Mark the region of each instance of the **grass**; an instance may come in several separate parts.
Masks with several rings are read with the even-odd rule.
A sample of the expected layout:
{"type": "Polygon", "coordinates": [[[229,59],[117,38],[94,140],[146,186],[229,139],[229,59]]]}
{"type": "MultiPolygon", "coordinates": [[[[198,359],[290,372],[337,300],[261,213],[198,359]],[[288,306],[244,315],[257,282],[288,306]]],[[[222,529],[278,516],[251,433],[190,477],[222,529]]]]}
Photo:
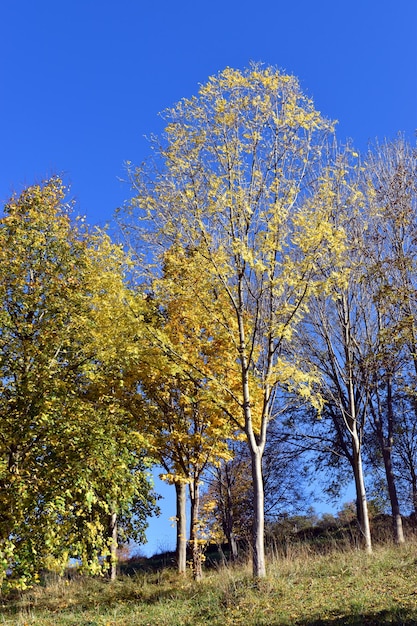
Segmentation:
{"type": "Polygon", "coordinates": [[[97,579],[60,580],[45,587],[38,587],[17,596],[1,600],[0,625],[29,626],[204,626],[300,626],[381,625],[390,624],[417,625],[417,542],[401,547],[379,545],[371,556],[352,549],[341,550],[322,555],[316,554],[306,546],[294,547],[283,556],[274,558],[269,562],[267,578],[259,581],[252,580],[249,565],[209,570],[201,583],[195,583],[188,575],[180,579],[174,570],[168,568],[155,572],[137,572],[134,576],[123,576],[113,584],[97,579]]]}

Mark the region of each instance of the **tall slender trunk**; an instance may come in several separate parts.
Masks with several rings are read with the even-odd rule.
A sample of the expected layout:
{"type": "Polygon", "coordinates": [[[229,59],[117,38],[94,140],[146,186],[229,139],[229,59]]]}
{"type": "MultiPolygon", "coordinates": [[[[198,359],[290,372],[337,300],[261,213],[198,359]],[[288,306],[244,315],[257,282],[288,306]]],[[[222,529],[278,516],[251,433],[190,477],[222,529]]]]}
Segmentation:
{"type": "MultiPolygon", "coordinates": [[[[417,518],[417,474],[415,460],[414,447],[407,436],[405,447],[404,457],[406,463],[406,467],[410,474],[411,492],[412,501],[413,509],[413,515],[416,520],[417,518]]],[[[415,418],[415,423],[417,423],[417,402],[414,397],[411,402],[415,418]]],[[[411,436],[414,441],[414,431],[411,431],[411,436]]],[[[404,458],[403,461],[404,464],[404,458]]]]}
{"type": "Polygon", "coordinates": [[[387,409],[388,433],[385,438],[382,426],[382,420],[379,415],[376,421],[376,430],[379,443],[382,453],[392,514],[394,541],[399,544],[405,543],[402,521],[395,480],[392,461],[393,432],[394,420],[394,415],[392,393],[392,381],[389,375],[387,382],[387,409]]]}
{"type": "Polygon", "coordinates": [[[262,469],[262,460],[264,448],[264,444],[258,445],[256,436],[253,430],[249,402],[245,403],[245,412],[246,432],[251,458],[251,463],[253,494],[253,519],[252,542],[253,576],[257,578],[262,578],[266,576],[265,550],[264,504],[264,487],[262,469]]]}
{"type": "Polygon", "coordinates": [[[113,510],[109,516],[108,531],[110,542],[110,554],[108,558],[109,564],[109,579],[112,581],[116,580],[117,572],[117,558],[118,538],[118,534],[117,513],[113,510]]]}
{"type": "Polygon", "coordinates": [[[370,554],[372,553],[372,543],[370,527],[366,492],[364,478],[361,451],[359,440],[357,435],[352,437],[353,451],[353,466],[355,483],[358,517],[358,521],[364,544],[365,551],[370,554]]]}
{"type": "Polygon", "coordinates": [[[392,463],[392,453],[390,444],[385,445],[385,441],[381,441],[381,445],[387,484],[392,514],[393,526],[394,541],[399,544],[404,543],[405,541],[403,530],[402,520],[396,487],[392,463]]]}
{"type": "Polygon", "coordinates": [[[191,511],[190,530],[190,541],[192,554],[193,570],[193,576],[196,581],[200,581],[203,575],[202,568],[202,553],[198,530],[200,498],[198,481],[194,479],[190,485],[190,507],[191,511]]]}
{"type": "Polygon", "coordinates": [[[344,417],[346,425],[350,434],[352,446],[352,460],[356,493],[357,515],[366,553],[372,553],[372,544],[367,501],[363,469],[361,449],[361,433],[363,429],[363,420],[360,424],[357,406],[357,396],[355,393],[355,379],[352,338],[351,329],[349,304],[345,293],[342,300],[344,339],[344,347],[346,362],[346,368],[348,399],[348,412],[344,417]]]}
{"type": "Polygon", "coordinates": [[[417,520],[417,475],[413,464],[411,467],[411,475],[412,491],[413,513],[417,520]]]}
{"type": "Polygon", "coordinates": [[[182,482],[175,482],[176,498],[176,515],[177,519],[176,532],[176,555],[178,572],[181,574],[185,573],[186,569],[186,550],[187,546],[186,527],[186,484],[182,482]]]}
{"type": "MultiPolygon", "coordinates": [[[[409,346],[409,350],[413,363],[415,376],[417,376],[417,331],[415,321],[415,317],[413,313],[413,309],[411,302],[410,294],[414,293],[413,284],[409,276],[405,275],[405,284],[407,288],[407,301],[406,314],[409,320],[411,320],[410,331],[411,340],[409,346]]],[[[414,461],[414,455],[412,454],[408,454],[411,479],[413,510],[414,515],[417,519],[417,478],[416,467],[414,461]]],[[[412,404],[414,409],[414,413],[417,421],[417,403],[415,397],[412,397],[412,404]]],[[[408,264],[404,262],[403,266],[408,266],[408,264]]]]}
{"type": "Polygon", "coordinates": [[[253,575],[259,578],[265,577],[266,573],[264,538],[264,489],[262,471],[262,455],[260,451],[251,449],[252,476],[254,499],[253,503],[254,507],[253,532],[252,538],[253,560],[253,575]]]}
{"type": "MultiPolygon", "coordinates": [[[[255,435],[252,419],[251,404],[251,397],[249,383],[249,368],[246,347],[245,331],[242,311],[244,307],[240,306],[238,315],[239,337],[240,343],[239,347],[242,383],[243,401],[243,411],[245,423],[245,431],[250,452],[253,489],[253,528],[252,539],[253,577],[262,578],[266,576],[265,552],[264,509],[264,488],[262,470],[262,457],[265,446],[267,422],[263,415],[261,426],[261,432],[259,436],[255,435]]],[[[240,292],[240,305],[244,302],[240,292]]]]}

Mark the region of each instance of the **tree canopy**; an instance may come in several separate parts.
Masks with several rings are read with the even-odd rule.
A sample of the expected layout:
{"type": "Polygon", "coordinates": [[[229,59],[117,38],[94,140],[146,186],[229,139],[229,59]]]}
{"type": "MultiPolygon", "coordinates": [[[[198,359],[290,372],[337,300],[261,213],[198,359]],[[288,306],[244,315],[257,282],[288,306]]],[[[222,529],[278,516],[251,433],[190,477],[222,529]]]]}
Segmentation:
{"type": "Polygon", "coordinates": [[[191,519],[189,535],[195,578],[202,577],[201,528],[226,538],[235,557],[239,535],[251,538],[254,576],[265,577],[265,519],[285,499],[276,487],[289,483],[286,495],[294,499],[303,492],[296,479],[324,467],[333,476],[327,487],[333,490],[339,476],[354,477],[358,521],[366,550],[372,550],[366,490],[380,491],[390,503],[396,542],[402,542],[401,507],[417,512],[416,395],[417,366],[416,297],[416,151],[402,137],[371,147],[365,156],[337,142],[333,123],[322,116],[294,77],[256,63],[244,71],[227,68],[211,78],[191,97],[164,111],[165,131],[151,140],[151,156],[139,167],[128,164],[133,197],[116,213],[124,245],[114,243],[106,230],[90,227],[74,215],[64,182],[57,176],[29,187],[6,202],[0,221],[0,577],[4,587],[26,588],[48,570],[62,573],[71,557],[89,574],[115,573],[117,544],[131,540],[144,541],[148,516],[158,511],[149,476],[149,466],[157,463],[177,491],[178,550],[179,572],[185,570],[185,486],[189,488],[191,519]],[[208,485],[200,506],[202,484],[208,485]]]}
{"type": "Polygon", "coordinates": [[[272,69],[255,66],[244,72],[227,69],[201,87],[198,96],[181,102],[164,113],[166,128],[161,141],[154,139],[154,158],[150,164],[131,172],[136,193],[131,203],[131,227],[156,250],[168,250],[174,245],[193,250],[214,285],[212,307],[220,297],[229,304],[223,320],[240,374],[240,394],[235,398],[251,453],[255,500],[254,546],[254,574],[265,576],[263,514],[262,461],[268,422],[274,417],[274,396],[280,386],[293,387],[318,406],[321,400],[313,393],[314,373],[286,356],[286,350],[313,294],[339,279],[338,258],[345,246],[345,232],[331,220],[328,175],[323,165],[333,126],[315,110],[312,102],[302,94],[296,79],[272,69]],[[334,268],[328,279],[323,277],[322,265],[334,268]],[[256,394],[251,389],[251,379],[255,380],[256,394]]]}
{"type": "Polygon", "coordinates": [[[134,437],[136,428],[118,401],[118,389],[122,381],[127,336],[131,334],[129,310],[124,303],[128,296],[124,278],[125,261],[121,248],[112,244],[105,232],[89,230],[70,218],[69,207],[64,201],[65,189],[60,179],[53,178],[40,185],[34,185],[9,201],[0,222],[0,302],[0,411],[2,427],[0,441],[0,545],[3,575],[8,570],[10,580],[15,579],[20,586],[37,577],[44,568],[62,570],[67,564],[69,556],[81,558],[85,570],[100,571],[100,558],[108,549],[107,518],[114,507],[118,514],[137,513],[136,528],[141,529],[154,504],[151,488],[146,478],[143,445],[134,437]]]}

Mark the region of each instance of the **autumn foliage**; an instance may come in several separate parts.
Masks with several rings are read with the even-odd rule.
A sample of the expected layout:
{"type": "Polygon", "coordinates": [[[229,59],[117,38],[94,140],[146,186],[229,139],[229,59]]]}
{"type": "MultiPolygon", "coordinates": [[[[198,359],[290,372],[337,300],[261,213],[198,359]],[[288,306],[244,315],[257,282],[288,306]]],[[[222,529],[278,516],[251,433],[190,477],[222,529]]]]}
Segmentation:
{"type": "Polygon", "coordinates": [[[272,68],[255,65],[244,71],[227,68],[201,86],[196,96],[183,100],[164,112],[165,131],[151,140],[153,157],[140,167],[128,166],[133,196],[117,217],[125,245],[116,245],[105,231],[91,228],[73,214],[64,184],[56,176],[9,199],[0,220],[0,575],[5,585],[23,588],[39,580],[46,569],[62,573],[71,558],[88,574],[116,573],[117,546],[128,540],[143,541],[147,517],[157,509],[147,470],[154,464],[177,490],[178,560],[180,573],[186,568],[185,489],[191,504],[188,542],[195,579],[202,578],[203,548],[208,541],[227,542],[235,559],[239,537],[250,543],[255,577],[265,577],[265,476],[279,476],[272,464],[303,463],[302,475],[330,474],[329,492],[342,476],[354,478],[358,518],[366,550],[372,549],[365,483],[387,496],[394,521],[396,541],[401,543],[401,502],[417,507],[416,398],[416,153],[401,137],[362,156],[351,147],[337,145],[333,126],[302,92],[297,80],[272,68]]]}

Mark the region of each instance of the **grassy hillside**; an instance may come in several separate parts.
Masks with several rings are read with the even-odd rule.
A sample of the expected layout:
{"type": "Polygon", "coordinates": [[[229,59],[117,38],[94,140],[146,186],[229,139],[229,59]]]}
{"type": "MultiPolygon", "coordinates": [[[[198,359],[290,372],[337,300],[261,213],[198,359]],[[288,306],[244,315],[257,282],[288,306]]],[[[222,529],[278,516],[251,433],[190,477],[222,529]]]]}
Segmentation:
{"type": "Polygon", "coordinates": [[[174,570],[168,568],[153,572],[138,571],[135,575],[122,577],[113,584],[97,579],[60,580],[24,593],[19,596],[1,600],[0,624],[19,626],[151,626],[277,626],[282,625],[337,626],[345,624],[362,625],[417,624],[417,542],[404,547],[378,546],[373,556],[368,556],[357,550],[347,549],[322,555],[315,553],[306,546],[293,546],[282,556],[269,561],[268,578],[257,583],[251,578],[249,564],[233,568],[219,567],[208,571],[202,583],[196,584],[187,576],[179,580],[174,570]]]}

